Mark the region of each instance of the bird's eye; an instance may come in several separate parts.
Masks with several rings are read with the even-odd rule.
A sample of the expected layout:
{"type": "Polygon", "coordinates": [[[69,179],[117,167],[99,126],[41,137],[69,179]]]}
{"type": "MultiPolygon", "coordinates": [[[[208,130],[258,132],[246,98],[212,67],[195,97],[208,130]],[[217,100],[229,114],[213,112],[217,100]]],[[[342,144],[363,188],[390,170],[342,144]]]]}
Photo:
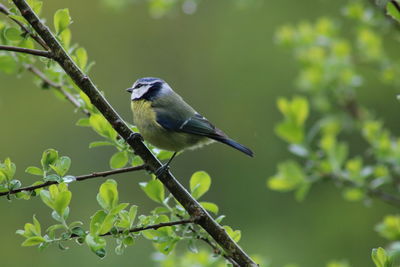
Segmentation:
{"type": "Polygon", "coordinates": [[[136,89],[139,88],[143,86],[143,84],[139,83],[137,85],[136,84],[134,88],[136,89]]]}

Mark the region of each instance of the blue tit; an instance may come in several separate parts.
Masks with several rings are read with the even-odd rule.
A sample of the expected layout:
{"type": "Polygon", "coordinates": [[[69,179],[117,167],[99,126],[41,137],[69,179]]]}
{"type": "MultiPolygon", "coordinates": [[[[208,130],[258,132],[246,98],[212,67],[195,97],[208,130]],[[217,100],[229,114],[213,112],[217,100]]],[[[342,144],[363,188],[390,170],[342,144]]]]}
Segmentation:
{"type": "Polygon", "coordinates": [[[194,149],[216,141],[226,144],[244,153],[249,156],[253,156],[253,152],[248,148],[231,139],[223,132],[212,124],[204,117],[197,112],[189,105],[176,93],[172,89],[166,82],[158,78],[147,77],[139,79],[127,90],[131,95],[131,106],[133,113],[133,122],[140,132],[144,139],[153,145],[161,149],[175,152],[171,158],[161,171],[165,170],[177,152],[187,149],[194,149]]]}

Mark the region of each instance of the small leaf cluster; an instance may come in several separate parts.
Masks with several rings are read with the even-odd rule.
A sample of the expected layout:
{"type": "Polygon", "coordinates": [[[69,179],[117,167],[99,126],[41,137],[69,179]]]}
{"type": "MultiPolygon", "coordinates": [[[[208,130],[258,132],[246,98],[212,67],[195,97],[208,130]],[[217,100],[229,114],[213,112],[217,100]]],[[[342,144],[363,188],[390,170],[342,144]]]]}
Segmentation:
{"type": "Polygon", "coordinates": [[[50,181],[63,182],[63,181],[67,182],[71,182],[75,180],[75,176],[66,176],[69,170],[71,165],[71,159],[67,156],[59,156],[58,150],[52,149],[48,149],[43,152],[41,160],[41,168],[33,166],[29,166],[25,171],[27,173],[38,176],[41,176],[45,182],[50,181]]]}
{"type": "Polygon", "coordinates": [[[386,250],[380,247],[378,248],[373,248],[371,256],[373,261],[376,267],[394,267],[393,256],[389,254],[388,253],[386,250]]]}
{"type": "MultiPolygon", "coordinates": [[[[360,60],[376,68],[379,74],[378,79],[384,77],[388,66],[400,69],[400,64],[387,55],[383,48],[383,38],[374,30],[375,25],[364,20],[366,9],[359,1],[350,3],[344,10],[345,16],[358,22],[354,39],[345,37],[340,34],[340,28],[329,18],[322,18],[313,23],[303,22],[296,26],[283,26],[276,35],[277,42],[292,49],[301,67],[297,82],[298,88],[306,94],[302,96],[296,96],[291,99],[283,98],[278,99],[277,104],[284,118],[275,128],[277,135],[289,144],[289,151],[297,157],[301,163],[289,160],[279,165],[277,173],[268,180],[267,184],[270,189],[281,191],[295,191],[298,199],[303,199],[312,183],[327,179],[344,186],[343,195],[349,201],[367,200],[372,190],[387,190],[394,182],[393,176],[400,174],[398,166],[400,162],[400,141],[383,124],[382,120],[376,118],[371,110],[360,104],[356,96],[356,90],[362,86],[365,79],[357,62],[360,60]],[[357,135],[368,143],[368,148],[351,157],[351,144],[342,137],[349,134],[357,135]],[[311,120],[307,117],[310,112],[317,115],[311,120]]],[[[382,21],[377,19],[377,24],[382,21]]],[[[394,78],[390,81],[395,82],[394,78]]]]}
{"type": "MultiPolygon", "coordinates": [[[[183,240],[187,240],[187,245],[189,250],[197,253],[198,249],[196,240],[205,239],[212,241],[207,233],[202,229],[194,225],[187,226],[175,226],[177,231],[173,232],[170,228],[166,227],[158,230],[148,230],[143,233],[144,237],[152,241],[155,248],[161,253],[167,255],[172,251],[179,241],[183,240]]],[[[184,218],[188,218],[188,214],[178,202],[170,195],[166,196],[164,187],[158,179],[153,179],[149,181],[140,183],[140,186],[146,195],[152,200],[161,205],[152,210],[152,216],[140,217],[141,221],[145,221],[152,224],[177,220],[184,218]]],[[[193,174],[190,179],[190,190],[193,197],[200,199],[209,189],[211,185],[211,178],[205,171],[198,171],[193,174]]],[[[217,215],[219,211],[217,205],[211,202],[199,201],[203,208],[217,215]]],[[[224,226],[227,233],[237,242],[240,240],[241,234],[240,230],[234,230],[228,226],[224,226]]],[[[221,215],[216,220],[220,223],[225,216],[221,215]]]]}
{"type": "Polygon", "coordinates": [[[0,192],[7,192],[21,187],[21,183],[19,180],[15,179],[14,180],[14,176],[16,171],[16,165],[9,159],[11,158],[6,158],[3,163],[0,160],[0,192]]]}
{"type": "MultiPolygon", "coordinates": [[[[18,230],[17,233],[25,238],[22,246],[38,246],[41,250],[52,244],[56,244],[64,250],[69,248],[64,244],[74,238],[78,244],[86,244],[97,256],[102,257],[106,256],[107,235],[115,239],[115,254],[121,255],[127,247],[135,244],[135,240],[141,236],[151,241],[158,252],[167,255],[173,251],[179,241],[187,241],[187,245],[190,251],[198,253],[197,240],[206,239],[213,242],[205,231],[193,224],[151,227],[157,225],[190,218],[189,216],[179,203],[175,201],[171,195],[166,197],[165,189],[160,181],[156,179],[140,183],[140,187],[150,199],[161,205],[154,208],[149,215],[143,215],[137,216],[138,206],[127,203],[120,203],[116,180],[109,179],[100,186],[96,199],[101,209],[97,210],[91,217],[88,229],[84,230],[84,225],[81,221],[67,222],[70,214],[70,206],[72,195],[67,183],[63,182],[51,185],[48,189],[36,189],[43,203],[52,210],[51,215],[57,224],[49,226],[43,234],[41,230],[41,225],[34,215],[33,223],[26,223],[23,230],[18,230]],[[143,228],[150,226],[151,228],[144,230],[143,228]]],[[[198,199],[210,189],[211,179],[206,172],[195,172],[190,179],[190,187],[192,194],[198,199]]],[[[240,239],[241,232],[225,225],[224,229],[237,243],[240,239]]],[[[214,213],[218,213],[218,206],[210,202],[200,202],[203,207],[214,213]]],[[[216,221],[220,222],[225,216],[220,216],[216,221]]]]}

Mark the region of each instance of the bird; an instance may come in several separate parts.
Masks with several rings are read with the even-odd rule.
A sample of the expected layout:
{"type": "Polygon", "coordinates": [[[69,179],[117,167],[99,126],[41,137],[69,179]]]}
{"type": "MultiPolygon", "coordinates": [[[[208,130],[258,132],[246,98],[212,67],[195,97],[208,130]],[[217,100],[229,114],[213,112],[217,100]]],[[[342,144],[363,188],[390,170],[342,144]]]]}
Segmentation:
{"type": "Polygon", "coordinates": [[[149,77],[145,77],[135,81],[131,87],[125,90],[131,94],[131,107],[133,114],[133,122],[139,131],[142,138],[154,146],[161,149],[173,152],[173,154],[166,164],[163,165],[154,173],[158,176],[168,169],[171,162],[177,153],[187,149],[195,149],[217,141],[223,143],[236,149],[251,157],[255,156],[253,151],[241,144],[228,137],[224,132],[217,128],[204,117],[183,100],[165,81],[159,78],[149,77]]]}

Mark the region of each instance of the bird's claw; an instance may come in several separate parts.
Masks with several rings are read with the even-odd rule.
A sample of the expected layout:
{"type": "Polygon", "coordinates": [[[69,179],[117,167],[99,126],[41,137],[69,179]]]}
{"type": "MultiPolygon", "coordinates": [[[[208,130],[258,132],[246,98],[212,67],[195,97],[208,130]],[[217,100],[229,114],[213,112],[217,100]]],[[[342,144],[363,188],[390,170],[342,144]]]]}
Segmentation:
{"type": "Polygon", "coordinates": [[[140,141],[144,141],[144,140],[141,134],[139,133],[133,132],[135,133],[131,133],[127,140],[129,144],[130,141],[134,141],[135,139],[139,139],[140,141]]]}
{"type": "Polygon", "coordinates": [[[169,165],[167,164],[165,164],[163,165],[154,172],[154,174],[157,176],[155,177],[159,177],[169,170],[169,165]]]}

